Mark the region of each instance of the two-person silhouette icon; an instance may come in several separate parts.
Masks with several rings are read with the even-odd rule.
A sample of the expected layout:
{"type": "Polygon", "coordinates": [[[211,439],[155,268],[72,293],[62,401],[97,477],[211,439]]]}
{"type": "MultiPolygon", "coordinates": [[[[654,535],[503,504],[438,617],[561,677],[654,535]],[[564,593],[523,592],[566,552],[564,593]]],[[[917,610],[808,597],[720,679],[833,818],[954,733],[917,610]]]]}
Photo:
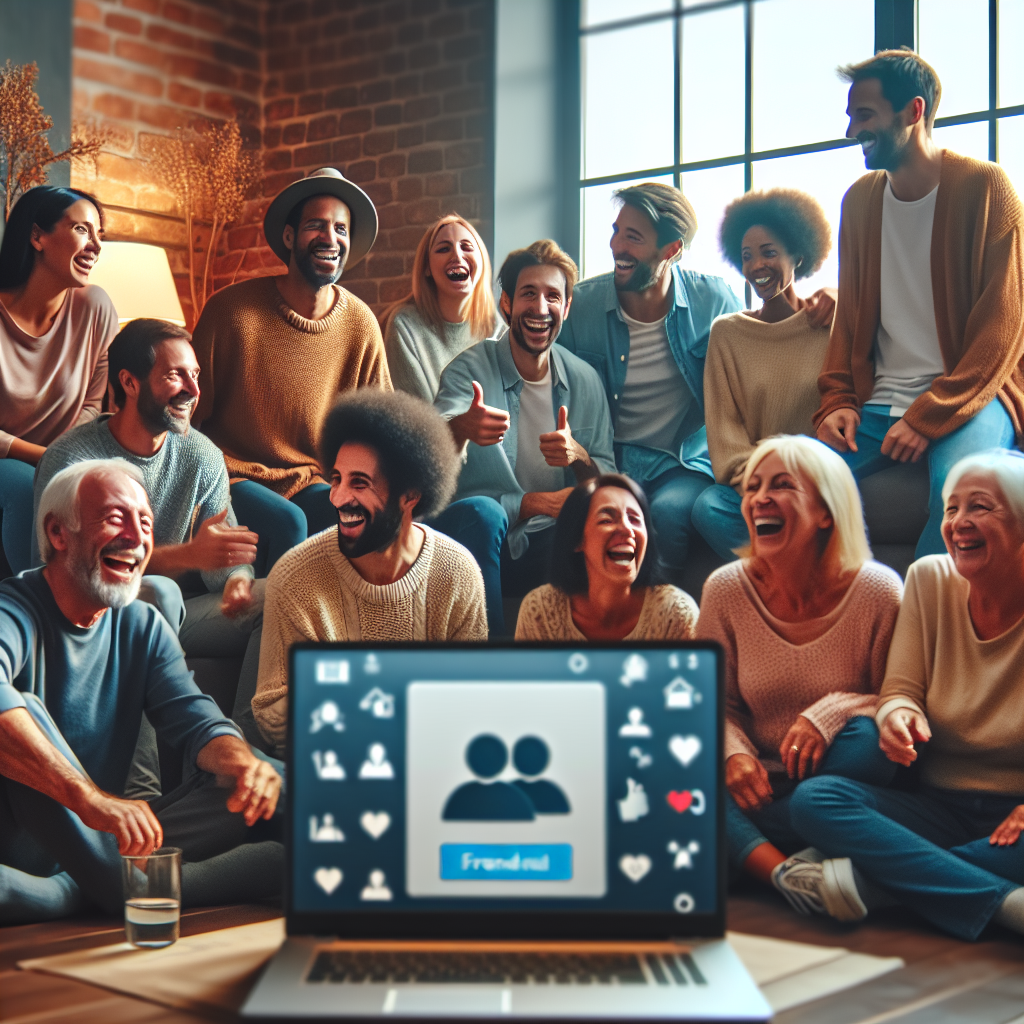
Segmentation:
{"type": "Polygon", "coordinates": [[[570,812],[569,802],[560,787],[548,780],[538,778],[546,769],[550,760],[550,752],[546,743],[538,737],[530,736],[519,739],[513,749],[513,764],[522,777],[510,783],[497,779],[509,762],[508,750],[503,740],[491,734],[483,734],[474,738],[467,747],[465,757],[466,763],[477,779],[460,785],[449,797],[442,812],[442,820],[501,821],[533,821],[538,814],[566,814],[570,812]]]}

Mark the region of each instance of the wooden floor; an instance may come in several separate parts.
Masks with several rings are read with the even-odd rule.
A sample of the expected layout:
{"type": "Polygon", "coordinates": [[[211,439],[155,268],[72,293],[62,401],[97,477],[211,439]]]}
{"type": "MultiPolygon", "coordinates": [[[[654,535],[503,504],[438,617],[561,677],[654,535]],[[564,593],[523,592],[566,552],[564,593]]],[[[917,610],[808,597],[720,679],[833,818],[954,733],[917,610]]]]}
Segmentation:
{"type": "MultiPolygon", "coordinates": [[[[899,912],[891,910],[866,925],[851,929],[824,919],[802,919],[788,911],[771,892],[752,891],[729,900],[729,927],[733,930],[810,943],[840,946],[859,952],[904,958],[906,967],[867,984],[777,1015],[778,1024],[1024,1024],[1024,942],[1007,933],[976,944],[960,943],[899,912]]],[[[207,1019],[198,1015],[172,1010],[73,981],[15,969],[18,960],[123,942],[123,929],[108,919],[81,919],[44,925],[0,928],[0,1021],[11,1024],[182,1024],[207,1019]]],[[[247,906],[193,911],[182,916],[181,934],[187,935],[268,919],[277,913],[262,907],[247,906]]]]}

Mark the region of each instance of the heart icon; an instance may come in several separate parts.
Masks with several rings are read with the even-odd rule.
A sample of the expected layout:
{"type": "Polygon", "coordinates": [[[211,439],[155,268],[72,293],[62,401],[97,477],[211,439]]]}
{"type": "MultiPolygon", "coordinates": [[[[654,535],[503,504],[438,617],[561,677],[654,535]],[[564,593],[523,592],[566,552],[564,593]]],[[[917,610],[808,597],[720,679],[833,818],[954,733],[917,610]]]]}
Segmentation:
{"type": "Polygon", "coordinates": [[[619,860],[619,866],[624,875],[636,884],[651,870],[652,863],[649,857],[644,854],[634,855],[626,854],[619,860]]]}
{"type": "Polygon", "coordinates": [[[668,745],[671,753],[684,767],[688,767],[700,753],[702,746],[700,739],[695,734],[684,737],[676,735],[671,738],[668,745]]]}
{"type": "Polygon", "coordinates": [[[389,814],[383,811],[377,812],[365,811],[360,819],[360,825],[374,840],[378,839],[386,832],[390,825],[391,820],[389,814]]]}
{"type": "Polygon", "coordinates": [[[690,791],[670,791],[667,795],[667,800],[670,806],[678,813],[684,813],[691,805],[693,801],[693,797],[690,791]]]}
{"type": "Polygon", "coordinates": [[[342,871],[336,867],[327,868],[321,867],[314,872],[314,880],[323,890],[326,894],[330,895],[341,884],[343,877],[342,871]]]}

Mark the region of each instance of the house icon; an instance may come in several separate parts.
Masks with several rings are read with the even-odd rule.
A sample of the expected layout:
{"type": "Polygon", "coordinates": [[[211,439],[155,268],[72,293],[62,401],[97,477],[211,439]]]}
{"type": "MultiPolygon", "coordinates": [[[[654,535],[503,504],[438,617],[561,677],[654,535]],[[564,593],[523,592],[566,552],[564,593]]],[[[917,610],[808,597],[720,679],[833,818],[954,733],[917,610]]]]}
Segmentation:
{"type": "Polygon", "coordinates": [[[700,703],[701,697],[699,692],[681,676],[678,676],[662,689],[665,696],[665,709],[692,709],[696,703],[700,703]]]}
{"type": "Polygon", "coordinates": [[[378,687],[374,687],[361,699],[359,706],[361,710],[371,712],[374,717],[383,719],[394,717],[395,709],[394,697],[384,692],[378,687]]]}

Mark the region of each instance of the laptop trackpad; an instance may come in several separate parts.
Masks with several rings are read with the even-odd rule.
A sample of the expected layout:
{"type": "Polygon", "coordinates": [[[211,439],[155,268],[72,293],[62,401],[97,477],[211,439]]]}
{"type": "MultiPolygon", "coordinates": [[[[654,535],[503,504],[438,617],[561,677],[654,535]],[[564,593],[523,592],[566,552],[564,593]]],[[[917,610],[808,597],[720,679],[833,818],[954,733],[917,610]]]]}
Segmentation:
{"type": "Polygon", "coordinates": [[[412,986],[389,990],[385,1002],[384,1012],[390,1011],[399,1014],[425,1014],[432,1015],[450,1013],[459,1015],[496,1014],[506,1011],[507,996],[503,999],[504,990],[497,987],[467,987],[448,985],[412,986]]]}

